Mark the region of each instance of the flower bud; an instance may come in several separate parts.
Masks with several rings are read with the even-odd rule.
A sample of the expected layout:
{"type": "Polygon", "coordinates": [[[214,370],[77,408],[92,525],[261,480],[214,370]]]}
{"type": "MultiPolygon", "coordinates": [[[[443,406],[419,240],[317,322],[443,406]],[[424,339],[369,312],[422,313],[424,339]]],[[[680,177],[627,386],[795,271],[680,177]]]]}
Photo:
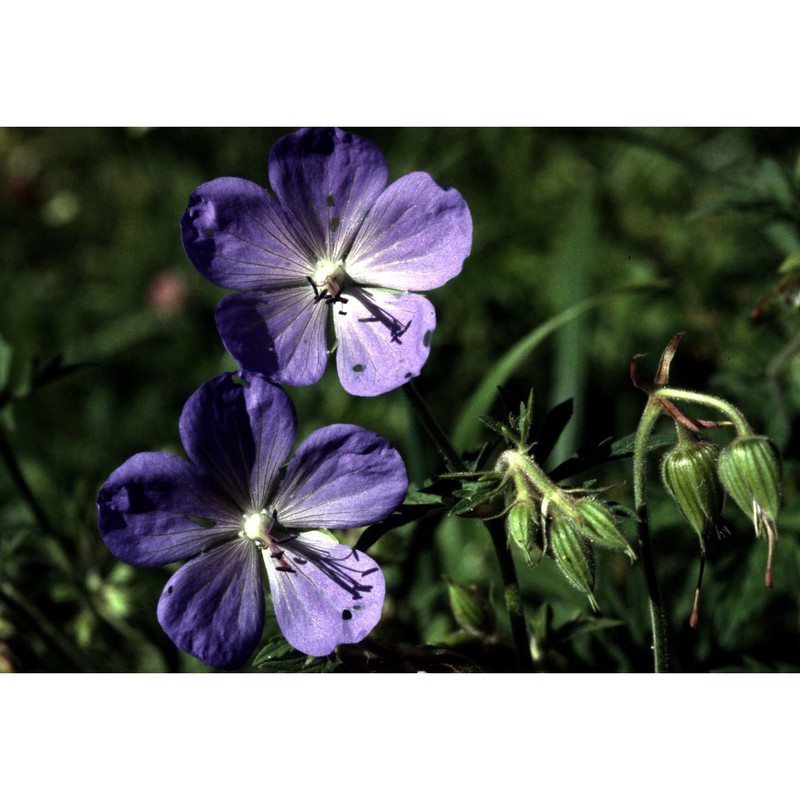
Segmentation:
{"type": "Polygon", "coordinates": [[[552,556],[562,573],[572,585],[580,591],[588,595],[592,607],[596,609],[597,605],[592,593],[594,585],[594,559],[590,547],[574,524],[565,516],[557,511],[548,528],[549,544],[552,556]]]}
{"type": "Polygon", "coordinates": [[[766,437],[752,435],[737,438],[723,449],[719,458],[718,470],[720,479],[725,489],[737,505],[756,525],[756,534],[760,535],[764,532],[759,529],[759,509],[773,521],[777,515],[780,502],[780,463],[775,444],[766,437]]]}
{"type": "Polygon", "coordinates": [[[451,610],[456,621],[461,628],[470,633],[481,636],[485,636],[492,633],[495,621],[492,606],[487,595],[475,585],[463,586],[455,583],[446,578],[448,589],[448,594],[451,610]]]}
{"type": "Polygon", "coordinates": [[[618,527],[617,519],[607,505],[600,501],[592,498],[583,498],[576,501],[575,507],[582,520],[581,533],[591,542],[601,547],[617,551],[623,551],[630,557],[632,562],[636,557],[634,551],[618,527]]]}
{"type": "Polygon", "coordinates": [[[766,537],[768,544],[768,553],[765,577],[765,586],[772,587],[772,563],[774,547],[778,537],[775,520],[780,502],[780,462],[776,447],[772,441],[765,437],[750,435],[737,438],[723,449],[720,455],[718,467],[720,479],[725,489],[740,509],[753,521],[756,537],[766,537]]]}
{"type": "Polygon", "coordinates": [[[701,546],[710,528],[716,525],[722,511],[724,495],[717,472],[718,448],[709,440],[683,433],[678,442],[663,458],[661,464],[661,475],[664,486],[695,532],[701,538],[701,546]]]}
{"type": "Polygon", "coordinates": [[[528,501],[518,500],[510,508],[505,519],[505,526],[509,541],[513,541],[522,552],[528,565],[535,565],[541,560],[542,554],[538,539],[539,529],[539,512],[537,506],[528,501]]]}

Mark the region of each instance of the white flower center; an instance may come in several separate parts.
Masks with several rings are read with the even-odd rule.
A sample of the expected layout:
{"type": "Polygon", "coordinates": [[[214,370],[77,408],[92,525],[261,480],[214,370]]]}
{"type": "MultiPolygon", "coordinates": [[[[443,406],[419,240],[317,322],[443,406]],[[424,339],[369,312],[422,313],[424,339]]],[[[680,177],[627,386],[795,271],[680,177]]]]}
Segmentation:
{"type": "Polygon", "coordinates": [[[243,528],[239,535],[245,537],[255,542],[261,547],[267,547],[271,543],[268,534],[272,527],[272,521],[265,510],[243,516],[243,528]]]}
{"type": "Polygon", "coordinates": [[[348,279],[344,260],[339,258],[336,262],[326,259],[321,259],[317,261],[313,281],[316,287],[332,299],[336,299],[344,287],[348,279]]]}

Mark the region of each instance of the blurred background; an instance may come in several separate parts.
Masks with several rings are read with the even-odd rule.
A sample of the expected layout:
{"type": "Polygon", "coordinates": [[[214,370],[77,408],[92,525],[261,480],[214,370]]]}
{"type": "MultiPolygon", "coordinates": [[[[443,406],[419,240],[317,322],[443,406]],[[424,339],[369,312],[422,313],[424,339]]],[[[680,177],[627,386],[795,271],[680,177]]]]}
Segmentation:
{"type": "MultiPolygon", "coordinates": [[[[774,438],[784,455],[783,504],[772,591],[763,587],[766,545],[731,503],[726,509],[727,535],[710,544],[697,631],[688,626],[698,566],[697,539],[658,484],[656,455],[651,466],[651,516],[658,573],[665,596],[676,670],[795,670],[800,613],[800,506],[797,495],[800,323],[797,312],[800,239],[800,132],[793,129],[481,129],[353,129],[383,149],[392,180],[419,169],[463,193],[474,219],[474,244],[461,276],[429,294],[439,317],[429,360],[417,384],[438,420],[469,451],[492,434],[461,414],[465,402],[514,345],[547,320],[587,298],[605,294],[604,300],[553,331],[502,382],[508,397],[526,398],[532,388],[538,424],[560,402],[573,397],[574,412],[547,465],[551,468],[583,448],[634,432],[646,397],[629,382],[630,357],[641,352],[642,377],[652,379],[660,353],[676,331],[686,332],[671,370],[672,385],[720,394],[739,406],[757,430],[774,438]]],[[[202,279],[183,252],[178,223],[191,190],[204,181],[230,174],[265,184],[270,146],[291,129],[66,129],[0,129],[0,671],[207,671],[173,646],[156,622],[155,606],[170,569],[129,568],[107,553],[96,527],[95,493],[111,471],[134,453],[150,449],[181,453],[177,424],[183,402],[204,380],[236,367],[220,344],[213,318],[216,302],[227,293],[202,279]]],[[[374,641],[410,653],[431,642],[460,655],[465,664],[489,670],[511,669],[496,561],[483,527],[476,521],[435,517],[388,532],[370,551],[387,575],[387,605],[374,641]],[[479,638],[461,630],[448,601],[448,580],[496,600],[496,629],[479,638]]],[[[598,555],[597,595],[602,616],[593,618],[584,597],[569,587],[549,562],[520,571],[526,613],[539,634],[537,665],[551,671],[638,671],[651,669],[648,614],[640,564],[612,554],[598,555]]],[[[389,438],[404,456],[416,488],[444,469],[400,390],[378,398],[349,397],[330,368],[318,386],[289,390],[297,406],[301,436],[337,420],[363,425],[389,438]]],[[[630,462],[624,459],[577,477],[610,487],[609,497],[631,506],[630,462]]],[[[384,669],[399,669],[401,661],[387,658],[384,669]]],[[[264,643],[278,632],[270,619],[264,643]]],[[[498,393],[494,412],[507,413],[498,393]]]]}

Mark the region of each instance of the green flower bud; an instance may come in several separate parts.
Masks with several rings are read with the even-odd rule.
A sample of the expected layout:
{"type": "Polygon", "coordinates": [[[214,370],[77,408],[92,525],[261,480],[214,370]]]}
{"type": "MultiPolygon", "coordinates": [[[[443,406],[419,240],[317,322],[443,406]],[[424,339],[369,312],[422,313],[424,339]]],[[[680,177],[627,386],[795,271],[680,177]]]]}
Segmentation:
{"type": "MultiPolygon", "coordinates": [[[[774,520],[777,515],[780,502],[780,463],[776,447],[770,439],[760,436],[748,436],[737,438],[723,449],[720,455],[718,466],[719,476],[725,489],[737,505],[758,526],[758,507],[769,517],[774,520]]],[[[763,532],[757,529],[756,533],[759,535],[763,532]]]]}
{"type": "Polygon", "coordinates": [[[781,468],[778,452],[773,442],[766,437],[750,435],[738,437],[723,449],[719,458],[718,469],[721,482],[738,507],[753,521],[756,537],[766,537],[768,544],[768,557],[765,578],[765,586],[772,587],[772,560],[775,543],[778,537],[775,520],[780,502],[780,478],[781,468]]]}
{"type": "Polygon", "coordinates": [[[580,591],[588,595],[592,607],[597,609],[597,605],[592,593],[595,579],[593,554],[590,547],[572,521],[558,512],[552,520],[548,529],[550,551],[554,560],[563,574],[572,585],[580,591]]]}
{"type": "Polygon", "coordinates": [[[583,498],[576,501],[575,507],[583,522],[581,533],[591,542],[601,547],[617,551],[625,552],[633,561],[636,557],[632,548],[618,527],[617,518],[605,503],[591,498],[583,498]]]}
{"type": "Polygon", "coordinates": [[[539,510],[533,503],[519,500],[510,507],[505,519],[505,526],[509,541],[514,542],[521,551],[528,565],[538,564],[542,556],[542,551],[539,545],[539,510]]]}
{"type": "Polygon", "coordinates": [[[463,586],[455,583],[446,578],[448,589],[448,594],[451,610],[456,621],[461,628],[474,635],[485,636],[491,634],[494,629],[495,619],[491,603],[485,593],[475,585],[463,586]]]}
{"type": "Polygon", "coordinates": [[[718,448],[710,441],[682,431],[677,444],[663,457],[661,464],[661,478],[666,489],[695,532],[700,538],[702,547],[708,531],[716,526],[722,511],[724,495],[717,472],[718,448]]]}

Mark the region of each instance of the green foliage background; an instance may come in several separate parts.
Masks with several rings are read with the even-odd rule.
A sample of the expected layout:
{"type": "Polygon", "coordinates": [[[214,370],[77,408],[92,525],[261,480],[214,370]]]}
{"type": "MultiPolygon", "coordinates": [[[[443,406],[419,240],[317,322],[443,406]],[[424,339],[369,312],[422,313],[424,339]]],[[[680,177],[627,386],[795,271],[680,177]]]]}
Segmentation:
{"type": "MultiPolygon", "coordinates": [[[[645,378],[674,332],[686,331],[671,372],[673,385],[720,394],[739,405],[756,429],[775,438],[784,454],[784,498],[773,590],[762,587],[766,548],[732,504],[727,510],[728,535],[710,547],[698,630],[687,627],[697,570],[697,540],[657,483],[653,457],[650,505],[659,575],[667,602],[674,668],[684,670],[796,670],[800,574],[797,429],[800,388],[794,340],[800,333],[790,272],[778,273],[783,260],[800,250],[800,135],[793,129],[483,129],[355,129],[382,147],[393,179],[419,169],[460,190],[470,206],[474,224],[474,248],[460,276],[429,295],[439,314],[431,355],[417,385],[439,420],[452,433],[464,403],[490,369],[523,337],[555,314],[601,292],[642,285],[641,292],[620,292],[546,337],[504,384],[507,393],[524,399],[533,387],[538,422],[558,402],[574,397],[575,412],[548,465],[552,467],[580,448],[634,432],[645,399],[627,377],[630,359],[639,352],[645,378]],[[765,295],[788,280],[755,321],[749,314],[765,295]]],[[[265,184],[270,146],[289,129],[0,129],[0,416],[4,462],[0,467],[0,669],[28,671],[203,671],[202,665],[176,650],[155,621],[155,606],[169,569],[136,569],[119,563],[106,551],[95,526],[95,495],[108,473],[143,449],[181,452],[177,424],[183,402],[204,380],[236,366],[223,350],[212,319],[216,303],[225,293],[198,275],[182,251],[178,222],[190,192],[203,181],[230,174],[265,184]],[[13,467],[17,465],[36,500],[24,496],[13,467]]],[[[387,533],[371,551],[387,572],[388,602],[375,641],[406,651],[434,642],[484,670],[510,669],[494,554],[479,522],[428,519],[387,533]],[[492,595],[499,609],[497,641],[489,643],[460,633],[442,576],[492,595]]],[[[635,671],[650,669],[648,620],[641,566],[622,557],[599,554],[597,595],[603,617],[592,619],[585,599],[566,585],[549,562],[520,572],[526,610],[540,636],[542,670],[635,671]]],[[[289,390],[297,406],[302,436],[334,420],[361,424],[389,438],[403,454],[416,487],[443,469],[400,390],[379,398],[350,397],[330,370],[318,386],[289,390]]],[[[630,461],[621,461],[581,476],[610,487],[610,497],[631,506],[630,461]]],[[[466,437],[469,448],[492,435],[474,422],[466,437]]],[[[387,659],[381,668],[400,669],[408,661],[387,659]]],[[[278,632],[272,621],[264,642],[278,632]]]]}

